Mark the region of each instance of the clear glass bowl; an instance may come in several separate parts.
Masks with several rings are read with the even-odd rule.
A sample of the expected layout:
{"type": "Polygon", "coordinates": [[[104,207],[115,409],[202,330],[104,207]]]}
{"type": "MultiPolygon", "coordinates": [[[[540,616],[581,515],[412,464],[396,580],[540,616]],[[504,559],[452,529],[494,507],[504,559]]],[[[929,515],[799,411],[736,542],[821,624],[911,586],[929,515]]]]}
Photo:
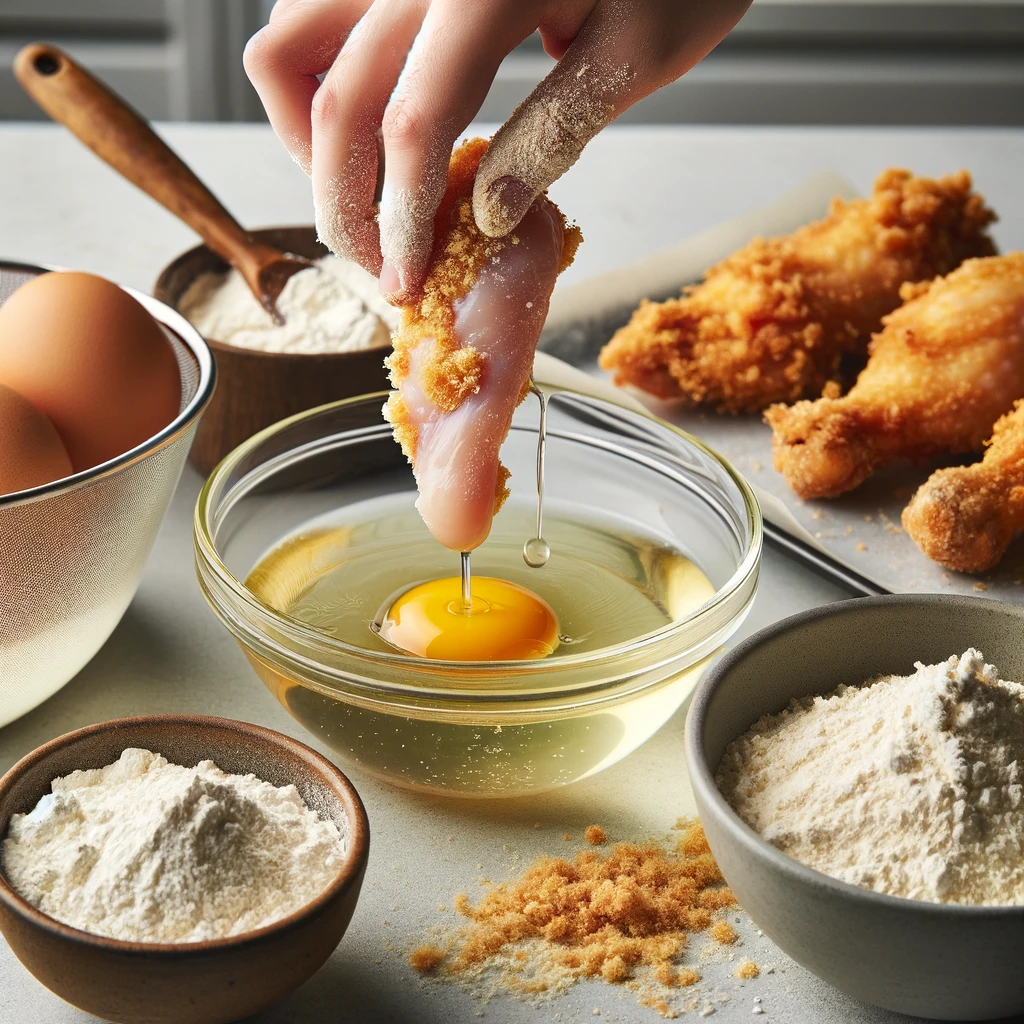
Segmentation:
{"type": "MultiPolygon", "coordinates": [[[[663,725],[693,690],[703,669],[747,615],[755,594],[763,539],[757,501],[741,477],[720,456],[669,424],[580,393],[549,392],[545,507],[615,522],[681,550],[703,570],[716,589],[712,599],[662,628],[618,645],[534,661],[447,662],[363,649],[280,613],[258,598],[242,583],[266,551],[314,517],[374,498],[414,493],[414,479],[380,415],[384,392],[339,402],[279,422],[236,448],[213,472],[199,498],[194,521],[198,580],[210,605],[238,642],[263,682],[293,716],[348,763],[403,787],[469,797],[509,796],[548,790],[594,774],[630,753],[663,725]]],[[[517,412],[501,456],[512,472],[510,505],[531,506],[535,500],[536,404],[526,402],[517,412]]]]}

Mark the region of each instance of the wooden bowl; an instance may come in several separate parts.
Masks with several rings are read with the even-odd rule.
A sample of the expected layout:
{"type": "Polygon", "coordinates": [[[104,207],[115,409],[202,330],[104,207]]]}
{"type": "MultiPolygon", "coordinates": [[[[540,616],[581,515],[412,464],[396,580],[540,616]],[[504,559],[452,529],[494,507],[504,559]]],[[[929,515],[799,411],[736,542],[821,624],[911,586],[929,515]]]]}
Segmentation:
{"type": "MultiPolygon", "coordinates": [[[[206,338],[216,360],[218,382],[214,396],[200,424],[189,459],[205,475],[231,450],[260,430],[284,418],[329,402],[389,388],[383,362],[387,349],[382,347],[354,352],[315,354],[275,353],[250,350],[206,338]]],[[[202,244],[182,254],[161,271],[153,287],[153,296],[175,309],[186,289],[201,273],[227,271],[227,263],[202,244]]],[[[317,238],[315,227],[311,225],[260,229],[251,234],[285,251],[316,260],[329,252],[317,238]]]]}
{"type": "Polygon", "coordinates": [[[90,726],[51,740],[22,759],[0,781],[0,837],[6,834],[12,814],[29,811],[49,789],[52,779],[78,769],[102,767],[115,761],[126,747],[142,747],[164,754],[170,761],[191,766],[208,757],[229,773],[252,773],[277,786],[293,783],[309,807],[347,830],[349,851],[339,875],[321,895],[296,913],[264,928],[226,939],[180,944],[135,943],[106,938],[65,925],[30,906],[0,874],[0,930],[18,959],[41,983],[69,1003],[106,1020],[128,1024],[226,1024],[259,1011],[303,983],[325,962],[344,934],[358,898],[368,856],[369,826],[360,798],[348,780],[330,761],[298,741],[259,726],[205,716],[168,715],[121,719],[90,726]]]}

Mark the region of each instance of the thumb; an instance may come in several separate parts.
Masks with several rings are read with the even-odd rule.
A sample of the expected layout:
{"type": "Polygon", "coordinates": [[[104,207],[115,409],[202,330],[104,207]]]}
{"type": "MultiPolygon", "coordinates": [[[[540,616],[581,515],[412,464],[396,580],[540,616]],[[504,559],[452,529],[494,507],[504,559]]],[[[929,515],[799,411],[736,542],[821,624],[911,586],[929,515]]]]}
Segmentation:
{"type": "Polygon", "coordinates": [[[639,97],[629,97],[637,73],[626,61],[610,62],[589,21],[562,59],[497,132],[482,159],[474,185],[473,208],[478,228],[491,237],[503,237],[516,227],[535,199],[576,162],[587,143],[604,127],[639,97]]]}
{"type": "Polygon", "coordinates": [[[747,8],[752,0],[650,0],[644,4],[611,0],[600,0],[559,62],[499,130],[482,160],[474,186],[473,209],[477,224],[485,234],[499,238],[515,228],[535,199],[576,162],[585,146],[599,131],[637,101],[684,74],[722,40],[747,8]]]}

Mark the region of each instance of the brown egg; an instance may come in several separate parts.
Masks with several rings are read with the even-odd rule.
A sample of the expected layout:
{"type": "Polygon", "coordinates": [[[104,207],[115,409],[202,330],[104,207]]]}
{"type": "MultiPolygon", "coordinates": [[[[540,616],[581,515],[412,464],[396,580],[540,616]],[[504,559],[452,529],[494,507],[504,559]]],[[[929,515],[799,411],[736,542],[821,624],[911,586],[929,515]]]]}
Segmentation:
{"type": "Polygon", "coordinates": [[[177,360],[160,327],[141,304],[116,285],[97,276],[76,272],[51,272],[40,275],[17,289],[0,309],[0,382],[18,391],[50,419],[64,443],[76,473],[133,449],[168,425],[178,414],[181,390],[177,360]]]}
{"type": "Polygon", "coordinates": [[[72,474],[72,463],[56,429],[47,417],[13,389],[0,385],[0,496],[42,485],[72,474]]]}

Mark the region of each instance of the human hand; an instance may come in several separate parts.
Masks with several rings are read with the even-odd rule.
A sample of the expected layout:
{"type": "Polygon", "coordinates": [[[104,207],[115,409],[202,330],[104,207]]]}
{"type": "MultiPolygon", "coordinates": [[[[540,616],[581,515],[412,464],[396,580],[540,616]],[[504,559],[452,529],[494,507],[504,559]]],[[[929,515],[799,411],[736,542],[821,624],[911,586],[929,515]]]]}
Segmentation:
{"type": "Polygon", "coordinates": [[[473,196],[476,222],[485,233],[501,237],[515,228],[535,198],[572,165],[592,136],[631,105],[685,73],[716,45],[740,18],[752,0],[277,0],[268,23],[247,44],[243,62],[276,131],[295,160],[312,178],[319,237],[335,252],[355,260],[381,279],[381,290],[391,301],[403,302],[420,288],[432,250],[434,216],[445,187],[452,145],[479,110],[503,57],[538,28],[546,51],[559,62],[496,135],[479,168],[473,196]],[[384,177],[378,213],[375,193],[381,171],[384,177]]]}

